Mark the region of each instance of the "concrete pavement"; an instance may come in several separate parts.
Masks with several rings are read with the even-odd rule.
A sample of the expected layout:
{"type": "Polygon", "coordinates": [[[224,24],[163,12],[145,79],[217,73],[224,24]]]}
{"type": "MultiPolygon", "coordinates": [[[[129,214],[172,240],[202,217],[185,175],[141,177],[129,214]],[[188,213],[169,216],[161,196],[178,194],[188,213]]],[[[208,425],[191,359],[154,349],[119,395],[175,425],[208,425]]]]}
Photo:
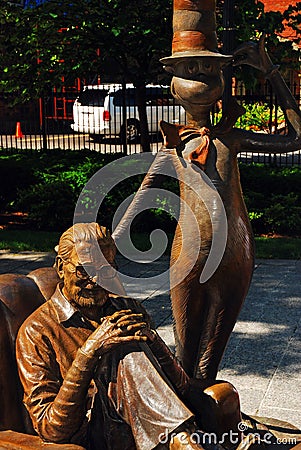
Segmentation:
{"type": "MultiPolygon", "coordinates": [[[[290,422],[301,429],[301,274],[301,261],[273,260],[258,260],[250,289],[221,364],[219,378],[229,381],[234,384],[240,395],[242,411],[247,414],[271,417],[290,422]]],[[[172,320],[167,277],[153,278],[168,269],[168,257],[163,257],[150,264],[140,264],[118,257],[118,264],[121,272],[132,277],[143,278],[142,287],[132,278],[127,284],[127,293],[140,299],[153,318],[160,334],[171,348],[175,348],[172,327],[172,320]]],[[[25,252],[19,253],[10,253],[0,250],[0,273],[12,272],[26,274],[35,268],[51,265],[54,259],[54,254],[25,252]]]]}

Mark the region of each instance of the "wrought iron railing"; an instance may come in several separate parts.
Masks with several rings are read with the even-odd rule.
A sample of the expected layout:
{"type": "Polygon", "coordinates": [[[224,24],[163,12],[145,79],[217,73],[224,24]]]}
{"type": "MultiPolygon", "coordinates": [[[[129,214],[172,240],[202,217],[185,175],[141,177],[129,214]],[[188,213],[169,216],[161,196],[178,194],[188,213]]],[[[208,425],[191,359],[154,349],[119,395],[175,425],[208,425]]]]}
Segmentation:
{"type": "MultiPolygon", "coordinates": [[[[121,155],[141,152],[141,145],[139,139],[141,128],[138,111],[135,103],[136,97],[133,90],[124,91],[120,85],[108,85],[79,92],[73,89],[61,91],[53,90],[48,97],[24,106],[8,107],[4,101],[0,99],[0,151],[16,152],[21,151],[61,149],[81,150],[83,149],[105,153],[117,153],[121,155]],[[89,129],[74,131],[71,124],[77,121],[79,125],[88,124],[89,129]],[[105,124],[105,131],[101,128],[105,124]],[[108,98],[109,89],[111,93],[108,98]]],[[[250,128],[257,132],[284,134],[288,131],[286,122],[277,103],[277,99],[269,84],[265,84],[255,92],[247,91],[242,84],[237,84],[233,89],[233,93],[238,102],[249,106],[247,114],[238,120],[237,126],[250,128]],[[252,120],[252,107],[255,112],[252,120]],[[259,109],[262,113],[262,121],[260,118],[259,109]]],[[[168,88],[148,90],[146,99],[150,144],[150,151],[157,152],[162,144],[159,127],[159,122],[161,118],[170,122],[185,121],[185,113],[181,107],[177,105],[169,93],[168,88]]],[[[261,162],[265,164],[286,165],[296,164],[301,166],[301,150],[296,152],[283,155],[271,154],[240,154],[239,159],[246,162],[261,162]]],[[[300,106],[300,87],[296,83],[289,87],[300,106]]],[[[212,112],[212,118],[215,123],[220,119],[219,103],[212,112]]]]}

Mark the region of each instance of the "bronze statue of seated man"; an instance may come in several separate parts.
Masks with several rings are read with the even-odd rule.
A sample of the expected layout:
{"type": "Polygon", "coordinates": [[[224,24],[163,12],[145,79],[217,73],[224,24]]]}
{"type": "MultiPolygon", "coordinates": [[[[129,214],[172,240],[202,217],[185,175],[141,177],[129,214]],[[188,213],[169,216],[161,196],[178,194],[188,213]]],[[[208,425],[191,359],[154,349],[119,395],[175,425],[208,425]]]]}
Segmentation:
{"type": "MultiPolygon", "coordinates": [[[[28,317],[19,330],[16,345],[17,359],[20,378],[24,389],[24,402],[37,433],[44,441],[60,444],[78,444],[90,450],[130,450],[134,449],[149,450],[154,448],[191,449],[203,448],[197,440],[190,438],[195,429],[193,410],[198,408],[202,388],[191,381],[156,332],[152,330],[148,314],[140,304],[132,298],[110,295],[109,284],[118,282],[114,262],[116,250],[114,242],[107,230],[95,223],[75,225],[62,234],[59,242],[56,266],[60,281],[53,296],[28,317]]],[[[236,409],[234,421],[240,421],[238,399],[236,409]]]]}

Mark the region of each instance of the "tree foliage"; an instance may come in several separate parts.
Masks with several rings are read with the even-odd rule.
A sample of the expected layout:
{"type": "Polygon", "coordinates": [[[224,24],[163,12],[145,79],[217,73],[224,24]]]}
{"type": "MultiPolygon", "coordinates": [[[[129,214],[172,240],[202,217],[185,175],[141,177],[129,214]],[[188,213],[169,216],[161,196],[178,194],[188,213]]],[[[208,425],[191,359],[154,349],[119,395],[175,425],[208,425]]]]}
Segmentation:
{"type": "Polygon", "coordinates": [[[102,0],[101,5],[105,19],[103,22],[104,27],[103,32],[104,45],[102,48],[103,56],[106,61],[114,60],[119,68],[121,75],[127,80],[129,80],[136,85],[140,85],[146,82],[153,81],[158,75],[163,74],[162,65],[159,61],[159,59],[169,53],[172,39],[172,0],[145,0],[138,2],[134,0],[102,0]]]}
{"type": "Polygon", "coordinates": [[[69,3],[58,0],[50,0],[37,7],[33,4],[24,9],[7,3],[0,13],[0,65],[2,74],[0,82],[0,89],[4,92],[15,95],[15,102],[36,98],[46,93],[50,87],[60,85],[63,79],[66,83],[78,77],[90,81],[97,75],[114,75],[114,82],[118,79],[142,84],[154,79],[159,74],[163,75],[163,70],[159,58],[167,53],[171,40],[172,0],[144,0],[140,2],[133,0],[73,0],[69,3]]]}
{"type": "MultiPolygon", "coordinates": [[[[301,2],[297,3],[295,7],[289,6],[283,14],[278,11],[272,11],[266,12],[262,2],[253,0],[245,0],[243,1],[233,0],[233,22],[234,26],[233,41],[233,48],[235,48],[244,42],[251,40],[258,40],[263,32],[266,36],[266,44],[270,55],[273,61],[281,64],[280,68],[284,75],[287,69],[299,69],[299,58],[300,52],[298,45],[300,46],[301,38],[300,22],[301,20],[301,2]],[[281,39],[280,36],[284,31],[285,25],[292,28],[295,33],[295,38],[288,40],[281,39]]],[[[239,70],[235,69],[235,74],[238,78],[243,80],[248,87],[254,87],[259,74],[256,70],[249,67],[243,66],[239,70]]],[[[217,11],[218,33],[220,38],[222,36],[223,24],[222,14],[225,0],[217,0],[217,11]]]]}
{"type": "MultiPolygon", "coordinates": [[[[67,84],[78,77],[91,83],[95,76],[99,75],[107,81],[129,81],[140,87],[150,81],[169,80],[159,61],[160,57],[170,54],[172,35],[172,0],[94,0],[46,0],[38,6],[34,0],[28,0],[27,7],[23,9],[11,3],[2,0],[0,15],[0,90],[12,97],[15,103],[39,97],[46,94],[51,87],[60,85],[63,79],[67,84]]],[[[295,7],[289,7],[283,16],[277,12],[265,13],[262,3],[254,0],[234,1],[235,45],[246,40],[257,38],[262,31],[268,34],[268,46],[275,61],[292,61],[292,44],[278,41],[277,34],[283,31],[283,17],[287,20],[288,26],[297,32],[296,39],[300,39],[300,3],[295,7]]],[[[221,17],[224,0],[218,0],[218,33],[221,38],[222,17],[221,17]]]]}

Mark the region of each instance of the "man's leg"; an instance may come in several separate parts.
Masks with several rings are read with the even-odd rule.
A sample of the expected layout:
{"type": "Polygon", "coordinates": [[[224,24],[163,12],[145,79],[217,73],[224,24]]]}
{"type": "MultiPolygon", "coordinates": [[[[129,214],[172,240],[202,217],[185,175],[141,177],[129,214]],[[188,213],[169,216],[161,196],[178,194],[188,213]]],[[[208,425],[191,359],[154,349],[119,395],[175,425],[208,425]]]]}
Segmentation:
{"type": "Polygon", "coordinates": [[[119,362],[116,374],[116,379],[110,382],[108,386],[108,396],[118,414],[131,428],[135,441],[138,450],[149,450],[155,448],[159,443],[168,443],[170,434],[184,423],[193,418],[193,414],[178,397],[168,382],[156,361],[151,354],[146,355],[141,349],[136,347],[136,351],[132,351],[124,355],[119,362]]]}

